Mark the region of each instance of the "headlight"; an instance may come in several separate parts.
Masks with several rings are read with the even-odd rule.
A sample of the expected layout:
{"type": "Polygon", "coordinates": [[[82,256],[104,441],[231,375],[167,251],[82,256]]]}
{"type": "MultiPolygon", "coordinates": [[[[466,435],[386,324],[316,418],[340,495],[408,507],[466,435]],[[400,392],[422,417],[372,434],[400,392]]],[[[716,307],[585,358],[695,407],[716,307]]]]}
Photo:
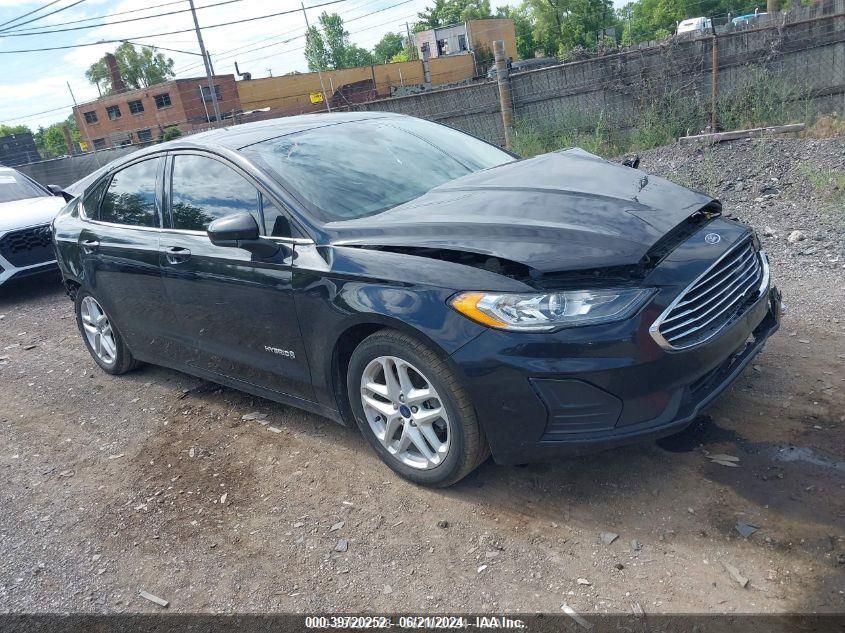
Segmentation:
{"type": "Polygon", "coordinates": [[[565,291],[540,294],[527,294],[464,292],[453,297],[449,304],[460,313],[475,321],[491,327],[515,331],[548,331],[563,327],[603,323],[624,319],[639,309],[654,291],[647,289],[600,289],[602,290],[565,291]]]}

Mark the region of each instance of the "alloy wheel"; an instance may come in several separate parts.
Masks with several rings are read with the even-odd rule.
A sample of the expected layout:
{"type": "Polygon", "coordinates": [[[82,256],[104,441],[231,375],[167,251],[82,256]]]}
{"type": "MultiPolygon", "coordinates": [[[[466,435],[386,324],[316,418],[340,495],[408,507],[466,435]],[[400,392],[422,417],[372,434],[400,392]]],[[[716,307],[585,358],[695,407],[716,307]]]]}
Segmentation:
{"type": "Polygon", "coordinates": [[[451,427],[445,406],[430,380],[418,369],[403,359],[392,356],[380,356],[369,362],[362,374],[361,381],[361,401],[366,418],[375,436],[393,457],[407,466],[421,470],[429,470],[441,464],[448,454],[451,436],[451,427]]]}
{"type": "Polygon", "coordinates": [[[115,362],[117,351],[117,346],[111,324],[103,309],[97,301],[91,296],[86,296],[81,300],[80,311],[84,333],[92,350],[99,359],[108,366],[115,362]]]}

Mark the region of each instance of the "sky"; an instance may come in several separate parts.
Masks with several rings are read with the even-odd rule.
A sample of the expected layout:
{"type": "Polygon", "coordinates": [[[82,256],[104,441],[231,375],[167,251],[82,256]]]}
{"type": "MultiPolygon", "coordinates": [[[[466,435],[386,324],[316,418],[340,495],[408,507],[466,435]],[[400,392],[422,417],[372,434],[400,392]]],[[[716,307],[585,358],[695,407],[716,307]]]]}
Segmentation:
{"type": "MultiPolygon", "coordinates": [[[[49,0],[0,0],[0,124],[27,124],[32,129],[63,120],[71,113],[72,99],[68,85],[79,103],[98,98],[97,88],[86,80],[84,72],[107,52],[115,49],[120,43],[98,43],[104,40],[129,39],[135,43],[167,48],[183,52],[161,51],[173,60],[177,79],[204,75],[187,0],[54,0],[50,6],[8,25],[3,24],[48,4],[49,0]],[[79,47],[60,50],[17,51],[70,46],[79,47]],[[75,29],[62,32],[39,33],[55,29],[75,29]],[[28,24],[23,23],[39,16],[45,16],[28,24]]],[[[303,53],[305,23],[299,0],[195,0],[198,19],[217,74],[233,73],[235,61],[255,78],[308,70],[303,53]],[[282,13],[291,13],[235,24],[230,22],[282,13]]],[[[387,31],[402,31],[431,0],[305,0],[309,20],[313,25],[322,11],[338,12],[344,20],[352,42],[370,50],[387,31]],[[316,6],[327,2],[335,3],[324,7],[316,6]]],[[[517,4],[516,0],[504,0],[492,5],[517,4]]]]}
{"type": "MultiPolygon", "coordinates": [[[[204,75],[197,41],[187,0],[85,0],[77,5],[18,28],[18,32],[38,27],[42,30],[100,25],[95,28],[13,37],[11,29],[0,34],[0,123],[29,125],[32,129],[63,120],[71,113],[72,100],[67,82],[79,103],[98,98],[97,88],[86,80],[84,72],[107,52],[116,48],[120,43],[95,44],[103,40],[129,39],[136,43],[168,48],[185,52],[160,51],[173,60],[177,79],[204,75]],[[63,50],[11,53],[5,51],[80,45],[93,45],[63,50]],[[188,32],[152,37],[140,37],[183,30],[188,32]],[[122,23],[118,21],[157,15],[149,18],[122,23]],[[181,10],[185,11],[165,16],[160,14],[181,10]]],[[[305,24],[299,0],[195,0],[198,19],[217,74],[233,73],[235,61],[255,78],[308,70],[303,53],[305,24]],[[285,12],[293,13],[237,24],[230,22],[285,12]]],[[[412,21],[428,0],[341,0],[335,4],[308,10],[308,19],[314,24],[322,11],[337,12],[345,19],[352,42],[369,49],[388,31],[404,31],[406,21],[412,21]]],[[[46,4],[49,0],[0,0],[0,25],[46,4]]],[[[22,22],[72,4],[78,0],[60,0],[55,4],[20,21],[22,22]]],[[[305,0],[306,8],[332,0],[305,0]]],[[[9,24],[0,30],[14,28],[9,24]]]]}

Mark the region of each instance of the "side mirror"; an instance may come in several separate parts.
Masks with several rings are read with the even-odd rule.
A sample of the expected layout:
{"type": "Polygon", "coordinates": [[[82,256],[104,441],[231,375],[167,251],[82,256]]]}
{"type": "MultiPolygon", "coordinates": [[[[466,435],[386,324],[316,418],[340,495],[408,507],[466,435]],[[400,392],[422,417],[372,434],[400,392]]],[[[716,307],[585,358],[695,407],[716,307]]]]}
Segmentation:
{"type": "Polygon", "coordinates": [[[59,196],[63,197],[66,202],[70,202],[73,198],[73,196],[63,190],[60,186],[53,184],[47,185],[47,189],[55,196],[59,196]]]}
{"type": "Polygon", "coordinates": [[[254,217],[248,213],[237,213],[212,221],[207,230],[207,234],[212,244],[222,247],[235,247],[244,249],[261,259],[266,259],[275,256],[280,250],[279,245],[272,241],[260,239],[260,233],[258,225],[254,217]]]}
{"type": "Polygon", "coordinates": [[[237,213],[214,220],[208,227],[207,232],[210,241],[217,246],[240,246],[236,242],[258,240],[260,236],[258,224],[252,215],[248,213],[237,213]]]}

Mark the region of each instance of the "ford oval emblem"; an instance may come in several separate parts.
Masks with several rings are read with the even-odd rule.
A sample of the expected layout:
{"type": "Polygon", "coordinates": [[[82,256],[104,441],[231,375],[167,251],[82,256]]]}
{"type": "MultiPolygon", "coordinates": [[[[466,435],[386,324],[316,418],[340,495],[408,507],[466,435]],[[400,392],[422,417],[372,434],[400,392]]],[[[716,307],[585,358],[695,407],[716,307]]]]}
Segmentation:
{"type": "Polygon", "coordinates": [[[704,239],[708,244],[715,245],[721,241],[721,236],[716,233],[709,233],[705,235],[704,239]]]}

